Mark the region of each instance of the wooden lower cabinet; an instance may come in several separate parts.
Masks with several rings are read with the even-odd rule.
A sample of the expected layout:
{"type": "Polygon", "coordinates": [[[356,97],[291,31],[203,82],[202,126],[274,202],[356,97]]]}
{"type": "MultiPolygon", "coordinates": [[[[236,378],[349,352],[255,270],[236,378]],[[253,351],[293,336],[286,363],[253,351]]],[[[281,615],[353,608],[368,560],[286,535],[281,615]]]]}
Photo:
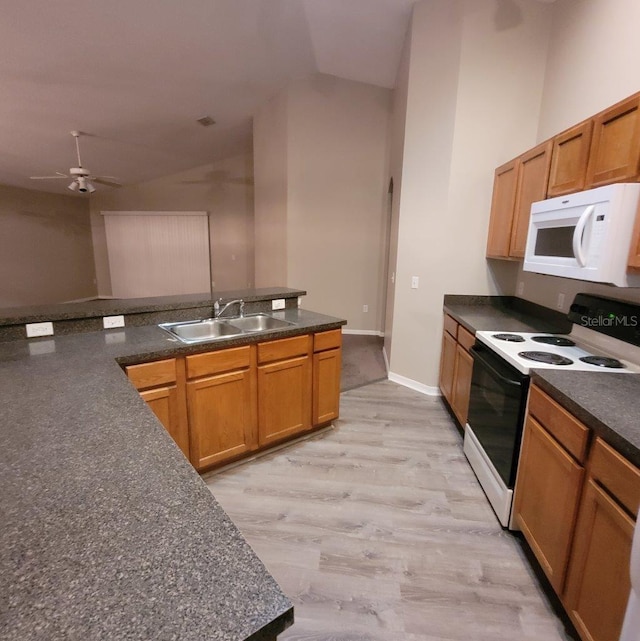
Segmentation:
{"type": "Polygon", "coordinates": [[[199,470],[236,458],[251,451],[257,447],[256,425],[256,406],[254,389],[255,383],[251,378],[255,375],[248,369],[242,369],[187,382],[187,394],[192,454],[192,464],[199,470]]]}
{"type": "Polygon", "coordinates": [[[338,418],[339,414],[341,359],[341,349],[333,349],[313,354],[313,388],[312,411],[312,423],[314,427],[324,425],[338,418]]]}
{"type": "Polygon", "coordinates": [[[311,335],[300,336],[261,343],[257,345],[258,427],[258,440],[261,447],[292,437],[311,428],[312,394],[312,361],[313,339],[311,335]]]}
{"type": "Polygon", "coordinates": [[[461,425],[466,426],[469,404],[473,364],[473,357],[459,343],[456,348],[455,360],[454,377],[453,396],[451,404],[453,411],[461,425]]]}
{"type": "Polygon", "coordinates": [[[466,424],[468,411],[473,365],[473,359],[469,351],[475,341],[475,337],[446,313],[445,315],[440,366],[439,385],[443,395],[449,404],[461,426],[466,424]]]}
{"type": "Polygon", "coordinates": [[[457,346],[456,339],[445,330],[443,333],[440,369],[440,376],[439,385],[445,399],[451,403],[453,396],[453,392],[455,365],[457,346]]]}
{"type": "Polygon", "coordinates": [[[515,520],[522,532],[554,589],[558,592],[562,591],[569,556],[584,474],[584,470],[552,436],[533,417],[527,416],[519,465],[514,504],[515,520]]]}
{"type": "Polygon", "coordinates": [[[590,641],[618,641],[630,592],[630,580],[629,571],[634,521],[603,488],[590,478],[585,490],[575,536],[574,549],[563,602],[582,639],[590,641]]]}
{"type": "Polygon", "coordinates": [[[180,359],[171,358],[127,367],[126,371],[127,375],[140,394],[181,450],[186,457],[190,458],[189,432],[186,412],[184,384],[184,362],[180,359]]]}
{"type": "Polygon", "coordinates": [[[630,560],[633,534],[640,501],[640,470],[633,465],[607,444],[597,437],[590,453],[588,465],[588,479],[583,493],[563,600],[565,606],[581,637],[587,641],[617,641],[621,632],[626,606],[630,591],[630,560]]]}
{"type": "Polygon", "coordinates": [[[590,431],[564,408],[533,384],[531,388],[515,493],[514,511],[516,523],[520,528],[583,641],[618,641],[630,590],[630,558],[635,521],[640,503],[640,471],[600,438],[595,438],[589,450],[590,431]]]}
{"type": "Polygon", "coordinates": [[[341,361],[342,331],[339,329],[316,333],[313,338],[313,369],[312,422],[313,427],[318,427],[329,423],[339,417],[340,388],[341,384],[341,361]]]}
{"type": "Polygon", "coordinates": [[[144,399],[196,469],[202,471],[243,457],[258,449],[268,447],[330,422],[339,416],[341,361],[341,329],[207,352],[126,367],[127,374],[144,399]]]}

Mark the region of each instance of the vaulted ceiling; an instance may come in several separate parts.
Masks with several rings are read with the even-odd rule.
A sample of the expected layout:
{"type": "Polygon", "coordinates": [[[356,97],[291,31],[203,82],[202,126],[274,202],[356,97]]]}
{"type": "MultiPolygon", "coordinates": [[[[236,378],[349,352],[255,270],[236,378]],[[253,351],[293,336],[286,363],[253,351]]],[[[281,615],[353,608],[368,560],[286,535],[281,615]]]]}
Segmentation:
{"type": "Polygon", "coordinates": [[[60,0],[26,0],[3,3],[0,29],[0,183],[67,194],[65,180],[31,181],[28,176],[61,173],[76,165],[72,129],[91,134],[80,139],[83,164],[96,174],[114,176],[124,183],[135,183],[211,162],[249,147],[251,138],[251,118],[257,107],[293,80],[318,72],[392,88],[414,0],[60,0]],[[217,122],[205,129],[195,121],[208,114],[217,122]]]}

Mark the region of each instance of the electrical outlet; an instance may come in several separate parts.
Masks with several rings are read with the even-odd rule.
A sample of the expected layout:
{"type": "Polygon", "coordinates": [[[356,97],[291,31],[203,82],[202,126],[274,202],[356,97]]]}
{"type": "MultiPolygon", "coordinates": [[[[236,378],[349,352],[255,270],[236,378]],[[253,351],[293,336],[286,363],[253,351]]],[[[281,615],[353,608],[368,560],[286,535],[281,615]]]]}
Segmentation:
{"type": "Polygon", "coordinates": [[[116,328],[125,326],[125,320],[123,315],[117,315],[115,316],[109,316],[103,317],[103,328],[106,329],[116,328]]]}
{"type": "Polygon", "coordinates": [[[25,325],[27,338],[46,336],[53,335],[54,333],[53,326],[52,322],[42,322],[40,323],[31,323],[25,325]]]}
{"type": "Polygon", "coordinates": [[[363,310],[361,310],[365,313],[367,313],[369,309],[367,304],[366,304],[364,305],[363,306],[363,310]]]}
{"type": "Polygon", "coordinates": [[[418,289],[419,285],[419,277],[417,276],[413,276],[411,279],[411,288],[414,289],[418,289]]]}
{"type": "Polygon", "coordinates": [[[516,292],[517,296],[522,296],[524,292],[524,281],[519,281],[518,283],[516,292]]]}
{"type": "Polygon", "coordinates": [[[273,299],[272,302],[272,310],[276,310],[285,309],[285,299],[273,299]]]}
{"type": "Polygon", "coordinates": [[[557,303],[557,308],[561,310],[564,308],[565,297],[565,293],[560,293],[558,294],[557,303]]]}

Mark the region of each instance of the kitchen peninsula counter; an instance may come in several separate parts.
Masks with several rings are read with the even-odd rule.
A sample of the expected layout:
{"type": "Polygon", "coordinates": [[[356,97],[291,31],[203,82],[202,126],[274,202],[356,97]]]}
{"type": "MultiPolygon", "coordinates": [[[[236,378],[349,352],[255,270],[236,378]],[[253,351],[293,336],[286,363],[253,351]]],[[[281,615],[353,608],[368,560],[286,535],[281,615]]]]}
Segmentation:
{"type": "Polygon", "coordinates": [[[5,641],[48,639],[119,640],[272,640],[294,621],[292,605],[126,377],[120,364],[204,351],[273,338],[339,328],[345,321],[303,310],[288,309],[278,313],[298,324],[286,329],[196,345],[182,345],[156,326],[130,327],[104,331],[0,343],[0,401],[4,410],[0,432],[0,547],[0,637],[5,641]]]}

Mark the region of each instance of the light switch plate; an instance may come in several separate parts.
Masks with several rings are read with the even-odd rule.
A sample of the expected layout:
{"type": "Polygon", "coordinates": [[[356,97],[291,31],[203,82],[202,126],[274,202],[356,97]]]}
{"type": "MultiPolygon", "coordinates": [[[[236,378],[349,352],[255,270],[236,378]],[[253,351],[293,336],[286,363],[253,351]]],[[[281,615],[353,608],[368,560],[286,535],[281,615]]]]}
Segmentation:
{"type": "Polygon", "coordinates": [[[52,322],[43,322],[39,323],[31,323],[25,325],[26,329],[26,334],[28,338],[47,336],[54,334],[53,326],[52,322]]]}
{"type": "Polygon", "coordinates": [[[285,299],[273,299],[272,302],[272,310],[276,310],[285,309],[285,299]]]}
{"type": "Polygon", "coordinates": [[[413,289],[417,289],[419,286],[419,277],[417,276],[413,276],[411,279],[411,288],[413,289]]]}
{"type": "Polygon", "coordinates": [[[123,315],[118,315],[114,316],[109,316],[103,317],[103,325],[104,329],[108,329],[121,327],[125,327],[125,320],[123,315]]]}

